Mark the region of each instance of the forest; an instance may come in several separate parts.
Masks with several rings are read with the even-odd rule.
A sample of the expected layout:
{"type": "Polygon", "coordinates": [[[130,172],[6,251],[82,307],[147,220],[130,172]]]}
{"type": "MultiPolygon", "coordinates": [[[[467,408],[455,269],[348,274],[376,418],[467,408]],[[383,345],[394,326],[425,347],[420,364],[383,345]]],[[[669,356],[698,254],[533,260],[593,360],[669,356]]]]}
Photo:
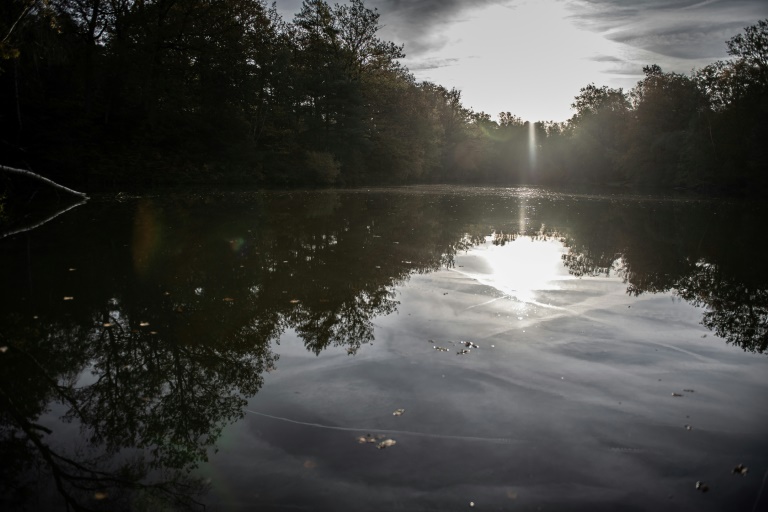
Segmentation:
{"type": "Polygon", "coordinates": [[[0,5],[0,165],[30,170],[56,181],[93,190],[185,184],[249,185],[267,187],[355,186],[373,184],[453,183],[573,185],[695,189],[703,192],[758,193],[768,188],[768,20],[760,20],[725,42],[729,58],[683,74],[665,71],[653,63],[643,68],[644,76],[630,91],[587,83],[575,96],[570,120],[528,122],[507,111],[492,116],[463,107],[460,90],[429,82],[419,82],[403,64],[404,46],[379,38],[379,13],[358,0],[332,5],[322,0],[307,0],[289,22],[263,0],[4,0],[0,5]]]}

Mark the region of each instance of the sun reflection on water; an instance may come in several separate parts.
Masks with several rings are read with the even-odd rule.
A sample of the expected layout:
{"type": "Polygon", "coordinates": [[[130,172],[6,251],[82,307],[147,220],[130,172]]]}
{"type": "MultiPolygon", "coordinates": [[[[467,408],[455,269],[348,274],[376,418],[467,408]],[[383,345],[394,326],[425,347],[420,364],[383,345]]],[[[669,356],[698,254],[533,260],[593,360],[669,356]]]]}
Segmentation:
{"type": "Polygon", "coordinates": [[[534,239],[528,236],[521,236],[502,245],[492,244],[493,237],[489,236],[484,244],[477,247],[461,258],[461,272],[483,284],[494,288],[508,296],[527,303],[537,303],[537,293],[542,291],[559,290],[563,280],[573,279],[563,264],[562,255],[567,253],[567,248],[558,239],[534,239]]]}

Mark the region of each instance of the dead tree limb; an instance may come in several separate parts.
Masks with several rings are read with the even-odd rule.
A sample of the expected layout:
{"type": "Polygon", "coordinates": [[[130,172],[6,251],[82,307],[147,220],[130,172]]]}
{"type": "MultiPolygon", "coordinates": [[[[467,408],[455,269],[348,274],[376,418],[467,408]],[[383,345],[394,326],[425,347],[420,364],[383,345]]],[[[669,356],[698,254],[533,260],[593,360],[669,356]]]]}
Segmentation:
{"type": "Polygon", "coordinates": [[[31,171],[0,165],[0,171],[15,173],[42,181],[54,187],[87,199],[87,195],[85,193],[74,190],[64,186],[31,171]]]}

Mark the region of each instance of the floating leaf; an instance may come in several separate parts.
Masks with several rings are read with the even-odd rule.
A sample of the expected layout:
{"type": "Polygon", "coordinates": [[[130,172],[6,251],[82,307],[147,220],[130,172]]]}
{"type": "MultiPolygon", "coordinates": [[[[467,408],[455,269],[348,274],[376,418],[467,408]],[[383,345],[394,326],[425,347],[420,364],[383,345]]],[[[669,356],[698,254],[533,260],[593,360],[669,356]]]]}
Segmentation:
{"type": "Polygon", "coordinates": [[[463,349],[459,351],[458,350],[457,355],[465,355],[470,353],[470,350],[468,349],[463,349]]]}
{"type": "Polygon", "coordinates": [[[69,268],[68,271],[73,272],[77,270],[76,268],[69,268]]]}
{"type": "Polygon", "coordinates": [[[113,327],[114,325],[113,323],[109,322],[105,322],[104,324],[103,322],[103,327],[108,328],[113,327]]]}
{"type": "Polygon", "coordinates": [[[683,391],[687,393],[693,393],[696,391],[692,389],[684,389],[683,391]]]}
{"type": "Polygon", "coordinates": [[[377,447],[379,449],[384,449],[395,445],[396,441],[392,439],[386,439],[378,444],[377,447]]]}
{"type": "Polygon", "coordinates": [[[289,301],[291,304],[297,304],[301,301],[298,299],[293,299],[289,301]]]}
{"type": "Polygon", "coordinates": [[[696,489],[701,491],[702,493],[706,493],[709,489],[708,485],[700,481],[697,481],[695,487],[696,489]]]}
{"type": "Polygon", "coordinates": [[[690,425],[686,424],[685,426],[684,424],[684,428],[689,431],[693,429],[694,428],[690,425]]]}
{"type": "Polygon", "coordinates": [[[393,416],[401,416],[405,411],[405,409],[401,408],[399,408],[393,412],[393,416]]]}
{"type": "Polygon", "coordinates": [[[146,327],[150,325],[149,322],[140,322],[140,327],[146,327]]]}
{"type": "Polygon", "coordinates": [[[734,474],[738,474],[745,477],[749,469],[742,464],[738,464],[735,468],[734,466],[733,472],[734,474]]]}
{"type": "Polygon", "coordinates": [[[680,397],[684,396],[682,394],[678,394],[678,393],[673,392],[672,391],[671,396],[676,397],[680,397]]]}
{"type": "Polygon", "coordinates": [[[358,443],[362,444],[375,443],[377,441],[376,437],[371,436],[371,434],[366,434],[365,436],[361,436],[357,438],[358,443]]]}
{"type": "Polygon", "coordinates": [[[0,346],[0,353],[4,353],[7,352],[8,348],[7,346],[0,346]]]}
{"type": "Polygon", "coordinates": [[[108,494],[104,492],[97,491],[94,495],[94,499],[99,500],[103,500],[107,498],[108,496],[108,494]]]}
{"type": "Polygon", "coordinates": [[[226,297],[222,300],[225,302],[232,302],[236,299],[230,297],[226,297]]]}
{"type": "Polygon", "coordinates": [[[70,296],[67,296],[63,297],[64,302],[65,301],[69,301],[74,300],[74,297],[70,296]]]}
{"type": "Polygon", "coordinates": [[[434,349],[439,351],[446,352],[448,351],[448,348],[441,347],[437,346],[433,346],[434,349]]]}
{"type": "Polygon", "coordinates": [[[478,348],[480,347],[476,344],[470,341],[465,341],[461,340],[460,343],[469,348],[478,348]]]}

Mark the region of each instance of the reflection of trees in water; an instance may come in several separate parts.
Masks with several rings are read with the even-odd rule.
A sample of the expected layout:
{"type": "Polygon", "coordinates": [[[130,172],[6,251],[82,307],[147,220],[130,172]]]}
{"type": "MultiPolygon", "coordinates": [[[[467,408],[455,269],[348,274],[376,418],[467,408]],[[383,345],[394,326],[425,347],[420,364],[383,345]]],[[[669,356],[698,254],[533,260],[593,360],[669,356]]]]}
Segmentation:
{"type": "Polygon", "coordinates": [[[212,451],[224,427],[241,417],[244,403],[262,387],[262,374],[275,368],[278,358],[271,349],[286,329],[292,329],[316,355],[331,345],[342,346],[352,353],[373,340],[373,318],[396,311],[394,289],[412,274],[451,265],[455,254],[476,242],[458,224],[443,222],[456,204],[438,198],[426,209],[420,197],[364,197],[292,193],[256,197],[233,213],[219,203],[208,216],[208,198],[177,198],[170,202],[139,201],[135,213],[119,212],[86,236],[89,245],[83,248],[72,233],[58,232],[17,239],[2,263],[13,272],[7,289],[19,290],[19,296],[0,298],[3,307],[0,364],[0,426],[5,459],[3,501],[17,505],[34,494],[55,492],[71,509],[136,508],[136,503],[192,507],[205,486],[187,473],[212,451]],[[79,429],[77,446],[69,447],[56,434],[71,428],[79,429]],[[39,471],[49,475],[50,487],[36,482],[39,471]],[[76,271],[68,272],[69,262],[78,262],[76,271]]]}
{"type": "Polygon", "coordinates": [[[749,351],[763,353],[768,347],[768,273],[756,255],[762,254],[764,243],[754,235],[760,232],[763,215],[754,206],[729,203],[708,203],[694,204],[669,202],[648,204],[645,208],[606,207],[601,215],[584,216],[585,223],[570,227],[563,239],[570,252],[562,258],[570,272],[577,276],[618,275],[627,285],[627,293],[636,296],[645,293],[673,292],[690,303],[708,309],[703,315],[702,324],[730,343],[749,351]],[[595,229],[587,224],[592,220],[610,218],[613,226],[595,229]]]}

